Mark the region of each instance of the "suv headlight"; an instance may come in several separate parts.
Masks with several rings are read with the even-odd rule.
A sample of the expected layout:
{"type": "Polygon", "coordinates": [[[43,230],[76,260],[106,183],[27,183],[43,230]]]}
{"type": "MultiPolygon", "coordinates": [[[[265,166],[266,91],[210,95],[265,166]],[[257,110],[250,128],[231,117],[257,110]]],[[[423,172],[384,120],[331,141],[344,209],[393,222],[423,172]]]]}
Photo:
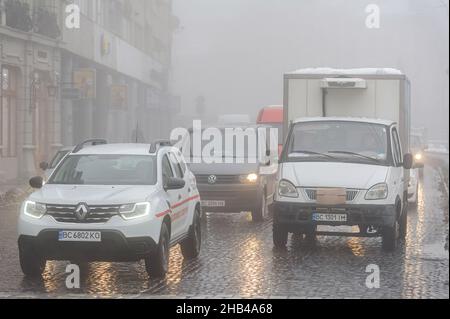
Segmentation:
{"type": "Polygon", "coordinates": [[[31,201],[26,201],[24,205],[24,214],[28,216],[33,218],[38,219],[42,218],[45,215],[46,211],[46,205],[44,204],[38,203],[31,201]]]}
{"type": "Polygon", "coordinates": [[[245,175],[241,175],[240,178],[241,183],[255,183],[257,182],[259,178],[258,174],[254,173],[250,173],[252,174],[245,175]]]}
{"type": "Polygon", "coordinates": [[[279,182],[278,189],[278,194],[283,197],[287,197],[296,198],[299,196],[297,189],[292,183],[286,180],[282,180],[279,182]]]}
{"type": "Polygon", "coordinates": [[[388,185],[385,183],[381,183],[375,185],[366,192],[365,199],[368,200],[377,200],[386,199],[388,195],[388,185]]]}
{"type": "Polygon", "coordinates": [[[123,205],[120,207],[119,212],[122,218],[126,220],[130,220],[143,217],[148,216],[150,212],[150,203],[146,202],[142,203],[130,204],[123,205]]]}

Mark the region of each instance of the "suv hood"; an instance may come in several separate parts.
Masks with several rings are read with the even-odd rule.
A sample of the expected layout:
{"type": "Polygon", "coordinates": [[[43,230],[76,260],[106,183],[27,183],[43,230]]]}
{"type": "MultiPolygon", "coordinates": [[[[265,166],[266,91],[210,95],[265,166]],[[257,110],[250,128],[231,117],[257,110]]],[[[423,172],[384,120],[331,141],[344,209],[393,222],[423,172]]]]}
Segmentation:
{"type": "Polygon", "coordinates": [[[37,191],[30,196],[30,200],[48,204],[75,205],[82,202],[91,205],[119,205],[139,202],[148,201],[152,194],[157,191],[156,186],[103,186],[81,185],[59,185],[45,184],[42,189],[37,191]]]}
{"type": "Polygon", "coordinates": [[[336,187],[360,189],[368,189],[378,183],[385,182],[390,167],[375,165],[348,163],[316,162],[296,162],[294,163],[283,163],[282,168],[282,178],[289,180],[299,187],[336,187]]]}
{"type": "Polygon", "coordinates": [[[194,175],[209,175],[213,174],[218,175],[237,175],[253,173],[258,173],[259,165],[255,163],[253,164],[246,163],[242,164],[232,163],[234,164],[218,163],[207,164],[203,163],[199,164],[191,163],[189,166],[194,175]]]}

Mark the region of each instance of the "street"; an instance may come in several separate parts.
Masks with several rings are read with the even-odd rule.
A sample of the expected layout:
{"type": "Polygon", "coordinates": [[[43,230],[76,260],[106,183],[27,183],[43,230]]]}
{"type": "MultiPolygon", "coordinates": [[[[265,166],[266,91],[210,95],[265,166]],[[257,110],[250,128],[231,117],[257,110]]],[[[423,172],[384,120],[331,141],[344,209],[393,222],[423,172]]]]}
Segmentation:
{"type": "Polygon", "coordinates": [[[179,247],[171,248],[169,273],[164,280],[156,280],[149,278],[142,263],[93,263],[81,265],[81,289],[69,290],[65,284],[66,277],[65,268],[68,262],[48,262],[42,280],[25,279],[20,269],[18,257],[16,228],[19,202],[0,207],[0,229],[2,241],[0,245],[0,297],[62,297],[80,294],[85,297],[117,297],[146,298],[168,296],[193,298],[220,297],[225,298],[234,297],[345,298],[449,298],[448,209],[448,188],[442,183],[440,161],[430,160],[425,167],[424,177],[420,186],[418,208],[409,208],[407,239],[394,254],[381,251],[381,239],[365,238],[319,237],[315,246],[308,246],[300,239],[290,238],[286,252],[274,250],[272,240],[272,220],[252,224],[250,213],[232,214],[206,214],[203,223],[203,246],[199,259],[184,263],[179,247]],[[366,267],[372,264],[379,266],[381,274],[380,288],[370,289],[366,287],[366,267]]]}

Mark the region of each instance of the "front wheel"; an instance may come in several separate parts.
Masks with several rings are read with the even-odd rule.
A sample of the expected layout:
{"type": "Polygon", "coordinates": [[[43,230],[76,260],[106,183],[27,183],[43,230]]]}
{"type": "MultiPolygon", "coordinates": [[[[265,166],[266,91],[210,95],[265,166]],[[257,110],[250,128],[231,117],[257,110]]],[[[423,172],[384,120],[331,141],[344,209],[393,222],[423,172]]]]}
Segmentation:
{"type": "Polygon", "coordinates": [[[145,259],[145,265],[147,273],[152,277],[164,277],[168,271],[169,257],[169,253],[170,235],[166,223],[163,223],[162,225],[159,242],[156,252],[152,254],[145,259]]]}
{"type": "Polygon", "coordinates": [[[382,246],[383,250],[390,252],[394,251],[397,248],[399,239],[399,228],[400,228],[398,220],[397,220],[393,226],[388,226],[384,227],[383,231],[382,240],[382,246]]]}
{"type": "Polygon", "coordinates": [[[273,226],[273,239],[274,247],[277,248],[285,248],[287,243],[288,237],[288,231],[282,226],[274,223],[273,226]]]}
{"type": "Polygon", "coordinates": [[[267,204],[265,192],[262,196],[262,198],[260,204],[257,208],[252,211],[252,221],[257,222],[258,222],[262,221],[268,217],[269,213],[269,208],[267,204]]]}
{"type": "Polygon", "coordinates": [[[199,256],[201,245],[201,214],[199,209],[195,209],[194,215],[193,222],[189,230],[189,234],[187,238],[183,241],[182,241],[180,245],[182,254],[185,259],[193,259],[199,256]]]}
{"type": "Polygon", "coordinates": [[[36,252],[25,248],[19,248],[19,259],[21,268],[23,273],[28,277],[37,277],[41,276],[44,271],[46,265],[46,261],[43,257],[38,256],[36,252]]]}

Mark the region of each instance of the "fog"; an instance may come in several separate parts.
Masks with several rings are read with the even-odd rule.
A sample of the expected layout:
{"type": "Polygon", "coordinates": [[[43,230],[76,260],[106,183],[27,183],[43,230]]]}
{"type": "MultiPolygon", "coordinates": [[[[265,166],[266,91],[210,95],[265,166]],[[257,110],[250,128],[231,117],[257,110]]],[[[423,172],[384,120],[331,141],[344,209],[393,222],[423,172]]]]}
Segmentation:
{"type": "Polygon", "coordinates": [[[255,119],[258,110],[267,105],[282,104],[283,73],[300,68],[323,66],[341,68],[372,67],[389,67],[401,69],[412,82],[412,125],[416,127],[427,127],[429,138],[448,140],[448,35],[448,1],[432,0],[361,1],[335,0],[216,0],[174,0],[174,14],[180,19],[180,26],[174,36],[173,53],[172,90],[181,96],[181,111],[186,122],[195,116],[196,97],[201,96],[205,97],[206,113],[210,116],[227,113],[248,113],[255,119]],[[367,29],[365,22],[368,15],[364,10],[371,2],[380,6],[380,29],[367,29]]]}

